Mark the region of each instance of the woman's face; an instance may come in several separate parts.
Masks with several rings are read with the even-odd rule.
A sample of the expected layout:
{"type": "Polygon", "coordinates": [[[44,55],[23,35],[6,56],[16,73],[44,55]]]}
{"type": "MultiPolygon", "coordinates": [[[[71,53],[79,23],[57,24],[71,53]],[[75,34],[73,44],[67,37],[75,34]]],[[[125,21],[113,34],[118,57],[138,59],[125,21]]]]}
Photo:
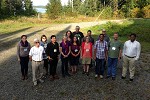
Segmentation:
{"type": "Polygon", "coordinates": [[[42,37],[42,42],[46,42],[47,41],[46,37],[42,37]]]}
{"type": "Polygon", "coordinates": [[[89,38],[87,36],[86,38],[86,42],[89,42],[89,38]]]}
{"type": "Polygon", "coordinates": [[[76,36],[75,38],[74,36],[73,41],[76,42],[77,40],[76,36]]]}
{"type": "Polygon", "coordinates": [[[63,38],[63,41],[67,41],[67,37],[65,35],[63,38]]]}
{"type": "Polygon", "coordinates": [[[70,36],[72,34],[69,32],[67,32],[67,36],[70,36]]]}
{"type": "Polygon", "coordinates": [[[22,40],[24,43],[27,39],[24,35],[21,40],[22,40]]]}

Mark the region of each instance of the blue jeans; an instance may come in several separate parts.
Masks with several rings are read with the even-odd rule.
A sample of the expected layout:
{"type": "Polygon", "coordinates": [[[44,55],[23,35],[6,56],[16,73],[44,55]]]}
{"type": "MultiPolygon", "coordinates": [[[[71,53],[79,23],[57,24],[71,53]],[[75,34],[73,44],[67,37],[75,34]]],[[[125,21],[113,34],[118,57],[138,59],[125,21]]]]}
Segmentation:
{"type": "Polygon", "coordinates": [[[108,61],[108,67],[107,76],[110,76],[115,77],[116,75],[116,70],[118,62],[118,58],[110,58],[109,56],[108,61]]]}
{"type": "Polygon", "coordinates": [[[96,58],[96,64],[95,71],[97,75],[104,75],[104,63],[105,59],[100,59],[96,58]]]}

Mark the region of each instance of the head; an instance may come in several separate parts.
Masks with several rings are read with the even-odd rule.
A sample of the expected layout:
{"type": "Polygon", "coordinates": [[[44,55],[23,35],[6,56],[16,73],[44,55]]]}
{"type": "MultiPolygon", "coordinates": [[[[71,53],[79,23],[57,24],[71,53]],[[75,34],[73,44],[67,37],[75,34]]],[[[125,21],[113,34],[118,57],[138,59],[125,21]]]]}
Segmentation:
{"type": "Polygon", "coordinates": [[[130,33],[130,38],[131,42],[134,42],[135,41],[137,36],[135,35],[137,34],[133,33],[131,35],[130,33]]]}
{"type": "Polygon", "coordinates": [[[100,41],[103,41],[104,39],[104,34],[100,34],[99,37],[100,41]]]}
{"type": "Polygon", "coordinates": [[[89,30],[87,32],[87,36],[91,36],[92,32],[93,31],[89,30]]]}
{"type": "Polygon", "coordinates": [[[88,37],[90,36],[86,36],[86,38],[85,42],[87,42],[88,43],[90,38],[88,37]]]}
{"type": "Polygon", "coordinates": [[[42,43],[43,42],[47,42],[47,38],[46,35],[42,35],[41,38],[42,43]]]}
{"type": "Polygon", "coordinates": [[[37,47],[41,46],[40,45],[40,41],[36,38],[35,40],[34,38],[34,45],[37,47]]]}
{"type": "Polygon", "coordinates": [[[52,43],[56,42],[56,37],[57,36],[53,35],[51,37],[51,42],[54,42],[52,43]]]}
{"type": "Polygon", "coordinates": [[[114,39],[114,40],[118,40],[119,35],[117,34],[119,33],[114,33],[114,37],[113,35],[114,39]]]}
{"type": "Polygon", "coordinates": [[[66,36],[69,37],[70,37],[72,33],[69,29],[66,33],[66,36]]]}
{"type": "Polygon", "coordinates": [[[25,42],[27,41],[27,36],[26,35],[22,35],[21,38],[22,41],[25,42]]]}
{"type": "Polygon", "coordinates": [[[102,31],[102,34],[106,35],[106,30],[104,28],[102,31]]]}
{"type": "Polygon", "coordinates": [[[77,31],[75,32],[79,32],[80,28],[79,26],[76,26],[75,30],[77,31]]]}
{"type": "Polygon", "coordinates": [[[63,37],[62,41],[65,42],[67,41],[67,36],[63,36],[63,37]]]}
{"type": "Polygon", "coordinates": [[[77,37],[75,35],[73,38],[73,42],[77,42],[77,37]]]}

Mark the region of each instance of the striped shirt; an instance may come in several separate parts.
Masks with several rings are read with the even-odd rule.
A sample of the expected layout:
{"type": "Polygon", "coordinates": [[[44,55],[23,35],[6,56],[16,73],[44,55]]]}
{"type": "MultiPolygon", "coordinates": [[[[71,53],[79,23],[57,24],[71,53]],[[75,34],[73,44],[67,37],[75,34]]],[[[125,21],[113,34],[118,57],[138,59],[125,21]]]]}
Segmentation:
{"type": "Polygon", "coordinates": [[[108,46],[106,41],[100,42],[100,40],[98,40],[95,42],[94,49],[96,49],[96,57],[99,59],[105,59],[105,51],[109,50],[108,49],[108,46]]]}

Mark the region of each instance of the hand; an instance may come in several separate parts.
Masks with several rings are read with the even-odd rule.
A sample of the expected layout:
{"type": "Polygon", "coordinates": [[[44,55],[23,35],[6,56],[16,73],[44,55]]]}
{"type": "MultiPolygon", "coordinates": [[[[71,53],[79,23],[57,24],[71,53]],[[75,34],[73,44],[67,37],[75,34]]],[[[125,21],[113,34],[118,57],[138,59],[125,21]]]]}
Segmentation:
{"type": "Polygon", "coordinates": [[[93,57],[94,60],[96,60],[96,57],[93,57]]]}
{"type": "Polygon", "coordinates": [[[20,62],[20,59],[18,59],[18,62],[20,62]]]}
{"type": "Polygon", "coordinates": [[[121,57],[118,57],[118,61],[120,61],[121,57]]]}
{"type": "Polygon", "coordinates": [[[52,57],[51,59],[49,55],[48,58],[49,60],[53,60],[52,57]]]}
{"type": "Polygon", "coordinates": [[[138,59],[139,58],[135,58],[136,62],[138,59]]]}

